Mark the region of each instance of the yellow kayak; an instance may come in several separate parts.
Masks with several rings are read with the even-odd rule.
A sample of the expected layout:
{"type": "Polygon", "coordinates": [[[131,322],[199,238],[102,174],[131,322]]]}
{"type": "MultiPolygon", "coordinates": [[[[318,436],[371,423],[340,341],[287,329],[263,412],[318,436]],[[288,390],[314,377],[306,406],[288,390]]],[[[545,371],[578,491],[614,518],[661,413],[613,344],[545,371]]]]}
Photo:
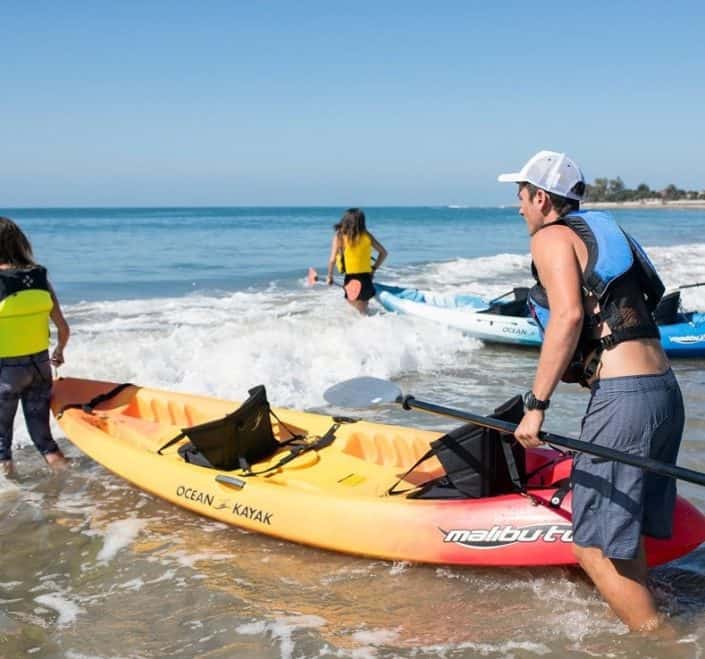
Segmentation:
{"type": "MultiPolygon", "coordinates": [[[[549,503],[570,472],[570,458],[546,448],[526,452],[526,472],[531,474],[526,491],[476,498],[419,498],[420,486],[444,475],[442,464],[432,456],[407,473],[443,433],[284,409],[272,409],[273,445],[246,445],[238,462],[230,463],[238,436],[240,402],[114,383],[62,377],[54,383],[52,409],[68,439],[92,459],[139,488],[200,515],[268,535],[329,550],[385,559],[444,564],[510,566],[575,564],[571,548],[570,493],[556,506],[549,503]]],[[[673,537],[667,540],[648,539],[647,550],[650,564],[662,563],[686,554],[705,541],[705,516],[680,497],[676,508],[673,537]]],[[[269,420],[250,414],[250,420],[269,429],[269,420]]]]}

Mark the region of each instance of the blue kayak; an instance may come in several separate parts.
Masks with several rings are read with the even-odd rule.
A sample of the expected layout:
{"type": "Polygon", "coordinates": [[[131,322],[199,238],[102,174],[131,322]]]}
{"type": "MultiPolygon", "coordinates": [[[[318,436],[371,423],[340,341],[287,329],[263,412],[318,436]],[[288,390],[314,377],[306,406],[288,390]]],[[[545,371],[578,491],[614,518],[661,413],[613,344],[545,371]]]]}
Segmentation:
{"type": "MultiPolygon", "coordinates": [[[[417,289],[387,285],[375,282],[376,296],[380,304],[389,311],[423,318],[458,329],[469,335],[487,342],[540,347],[541,338],[537,324],[530,316],[526,302],[528,288],[515,288],[499,298],[488,300],[479,296],[463,294],[438,294],[417,289]]],[[[655,313],[663,347],[670,357],[679,358],[705,357],[705,312],[681,312],[680,307],[680,292],[676,291],[665,296],[655,313]]]]}
{"type": "Polygon", "coordinates": [[[696,357],[705,357],[705,313],[697,312],[679,313],[678,322],[664,325],[659,324],[662,344],[667,354],[671,357],[683,358],[696,357]]]}
{"type": "Polygon", "coordinates": [[[375,282],[376,298],[386,310],[423,318],[461,330],[468,335],[487,342],[531,346],[537,347],[541,345],[541,338],[537,324],[529,315],[525,300],[529,290],[525,288],[517,288],[498,299],[489,301],[478,296],[468,295],[442,295],[411,288],[396,287],[375,282]]]}

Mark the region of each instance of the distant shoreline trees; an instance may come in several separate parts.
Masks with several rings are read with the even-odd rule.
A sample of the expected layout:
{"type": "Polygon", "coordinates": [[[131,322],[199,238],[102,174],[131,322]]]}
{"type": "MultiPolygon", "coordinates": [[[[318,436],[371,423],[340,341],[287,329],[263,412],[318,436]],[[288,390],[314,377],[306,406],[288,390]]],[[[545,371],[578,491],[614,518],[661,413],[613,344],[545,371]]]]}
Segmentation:
{"type": "Polygon", "coordinates": [[[659,191],[653,190],[645,183],[640,183],[635,190],[626,188],[622,179],[618,177],[614,179],[602,178],[596,178],[593,184],[587,184],[583,200],[587,202],[614,202],[659,200],[663,202],[679,200],[705,200],[705,191],[683,190],[672,184],[659,191]]]}

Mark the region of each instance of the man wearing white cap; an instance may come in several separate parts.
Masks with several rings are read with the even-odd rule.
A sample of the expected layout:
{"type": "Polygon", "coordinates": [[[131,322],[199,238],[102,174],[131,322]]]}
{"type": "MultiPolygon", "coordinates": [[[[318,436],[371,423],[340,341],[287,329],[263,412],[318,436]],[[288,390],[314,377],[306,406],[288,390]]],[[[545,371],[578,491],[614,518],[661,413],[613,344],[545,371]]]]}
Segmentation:
{"type": "MultiPolygon", "coordinates": [[[[538,284],[530,292],[531,311],[545,335],[532,388],[525,396],[525,414],[514,436],[526,447],[537,447],[546,408],[559,381],[578,382],[591,389],[591,398],[582,425],[581,440],[675,464],[685,419],[680,389],[661,346],[652,313],[665,289],[640,245],[617,225],[609,214],[597,211],[579,211],[586,184],[579,166],[562,152],[542,151],[533,156],[517,173],[499,175],[498,181],[518,183],[519,213],[524,217],[531,237],[532,272],[538,284]]],[[[604,461],[585,454],[577,454],[573,462],[572,518],[575,556],[620,619],[633,630],[653,630],[661,621],[646,583],[647,573],[643,536],[670,537],[676,492],[674,481],[616,461],[604,461]]]]}

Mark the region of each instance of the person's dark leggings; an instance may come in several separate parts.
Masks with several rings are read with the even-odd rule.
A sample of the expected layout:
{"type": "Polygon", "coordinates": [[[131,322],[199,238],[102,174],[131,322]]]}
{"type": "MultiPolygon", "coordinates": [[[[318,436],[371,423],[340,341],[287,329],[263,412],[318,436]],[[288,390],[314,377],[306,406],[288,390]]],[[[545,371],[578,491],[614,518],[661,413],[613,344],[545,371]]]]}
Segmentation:
{"type": "Polygon", "coordinates": [[[36,354],[20,357],[0,358],[0,461],[12,460],[11,446],[13,435],[13,424],[19,401],[21,400],[27,428],[31,439],[40,453],[44,455],[58,451],[59,447],[52,438],[49,424],[50,400],[52,385],[51,367],[47,350],[36,354]]]}

